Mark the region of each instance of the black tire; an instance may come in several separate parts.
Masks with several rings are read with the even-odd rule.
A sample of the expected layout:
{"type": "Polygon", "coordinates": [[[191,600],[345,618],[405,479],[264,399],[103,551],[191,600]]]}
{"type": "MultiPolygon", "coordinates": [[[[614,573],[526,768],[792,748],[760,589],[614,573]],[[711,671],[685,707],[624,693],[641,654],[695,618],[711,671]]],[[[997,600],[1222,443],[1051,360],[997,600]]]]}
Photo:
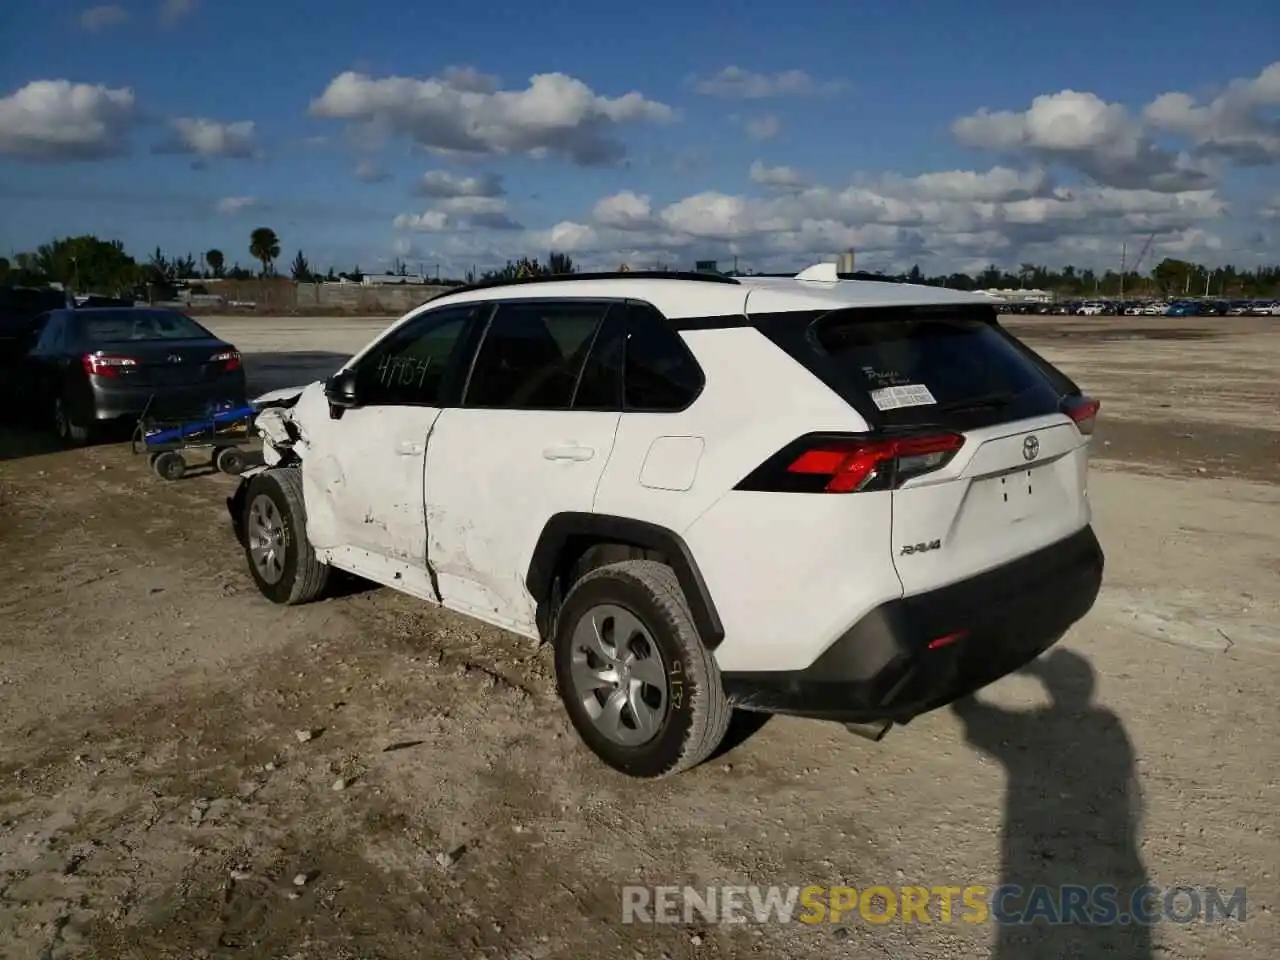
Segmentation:
{"type": "Polygon", "coordinates": [[[88,443],[90,439],[90,427],[75,422],[65,396],[60,394],[54,400],[52,413],[54,429],[60,441],[67,446],[82,446],[88,443]]]}
{"type": "Polygon", "coordinates": [[[648,778],[668,776],[694,767],[712,755],[725,736],[732,712],[725,696],[715,660],[702,643],[674,572],[665,564],[650,560],[628,560],[595,568],[572,585],[557,616],[554,634],[557,687],[574,727],[585,744],[609,767],[634,777],[648,778]],[[618,606],[638,619],[656,644],[668,682],[665,713],[653,738],[637,745],[625,745],[607,737],[597,727],[576,692],[572,677],[573,639],[576,627],[585,615],[601,605],[618,606]]]}
{"type": "Polygon", "coordinates": [[[156,475],[167,481],[178,481],[186,474],[186,464],[181,454],[175,451],[165,451],[156,455],[151,467],[156,475]]]}
{"type": "Polygon", "coordinates": [[[309,602],[321,597],[328,583],[330,568],[320,562],[306,535],[306,518],[300,471],[296,466],[269,470],[254,476],[250,481],[245,495],[243,520],[245,557],[252,577],[262,595],[276,604],[295,605],[309,602]],[[254,558],[254,528],[251,521],[255,503],[259,497],[266,497],[271,501],[281,522],[283,552],[280,576],[273,582],[263,574],[254,558]]]}
{"type": "Polygon", "coordinates": [[[239,475],[245,470],[246,462],[243,452],[234,447],[222,447],[216,454],[214,460],[215,467],[222,473],[232,475],[239,475]]]}

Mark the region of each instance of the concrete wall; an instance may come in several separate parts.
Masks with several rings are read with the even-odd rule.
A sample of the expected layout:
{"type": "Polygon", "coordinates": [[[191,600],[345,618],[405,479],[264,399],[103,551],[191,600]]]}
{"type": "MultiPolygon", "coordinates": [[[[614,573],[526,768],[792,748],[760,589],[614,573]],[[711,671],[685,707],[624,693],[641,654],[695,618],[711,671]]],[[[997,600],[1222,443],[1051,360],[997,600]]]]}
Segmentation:
{"type": "Polygon", "coordinates": [[[433,285],[400,285],[396,286],[318,283],[296,284],[296,310],[300,313],[307,313],[318,309],[324,311],[333,310],[355,314],[402,314],[450,289],[449,287],[433,285]]]}
{"type": "Polygon", "coordinates": [[[327,283],[298,283],[282,278],[264,280],[247,280],[199,281],[208,294],[192,296],[190,308],[202,312],[248,311],[293,314],[334,314],[398,316],[452,288],[435,285],[401,285],[391,286],[327,283]]]}

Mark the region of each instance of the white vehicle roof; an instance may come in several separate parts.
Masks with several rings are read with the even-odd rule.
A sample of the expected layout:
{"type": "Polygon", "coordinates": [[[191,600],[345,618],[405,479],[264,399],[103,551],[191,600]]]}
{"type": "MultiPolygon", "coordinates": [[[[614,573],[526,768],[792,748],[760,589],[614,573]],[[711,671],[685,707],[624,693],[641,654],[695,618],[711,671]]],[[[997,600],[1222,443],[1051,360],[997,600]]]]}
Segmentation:
{"type": "Polygon", "coordinates": [[[974,304],[992,305],[994,299],[983,294],[925,285],[837,279],[834,264],[819,264],[794,277],[737,277],[731,282],[639,274],[590,279],[544,280],[478,287],[431,299],[425,308],[482,300],[538,298],[634,297],[650,303],[671,319],[828,310],[857,307],[974,304]]]}

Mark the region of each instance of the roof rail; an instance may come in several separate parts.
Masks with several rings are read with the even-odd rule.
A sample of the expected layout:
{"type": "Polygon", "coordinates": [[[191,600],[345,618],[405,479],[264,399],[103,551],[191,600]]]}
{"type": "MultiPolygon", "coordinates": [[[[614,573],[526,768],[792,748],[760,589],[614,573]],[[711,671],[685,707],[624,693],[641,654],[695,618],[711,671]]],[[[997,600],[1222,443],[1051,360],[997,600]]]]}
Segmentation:
{"type": "Polygon", "coordinates": [[[544,283],[618,279],[633,280],[655,279],[689,281],[738,285],[738,280],[724,275],[687,271],[640,271],[632,270],[589,273],[575,273],[492,280],[463,285],[451,288],[434,299],[438,299],[459,293],[512,286],[534,285],[544,283]]]}

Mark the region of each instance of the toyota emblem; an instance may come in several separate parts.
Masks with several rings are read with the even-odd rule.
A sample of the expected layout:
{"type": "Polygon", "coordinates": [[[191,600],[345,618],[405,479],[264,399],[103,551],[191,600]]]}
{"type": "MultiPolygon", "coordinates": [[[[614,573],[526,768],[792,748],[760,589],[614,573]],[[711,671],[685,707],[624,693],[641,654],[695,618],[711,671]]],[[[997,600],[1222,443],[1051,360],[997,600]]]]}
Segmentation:
{"type": "Polygon", "coordinates": [[[1035,460],[1039,453],[1040,444],[1038,438],[1034,435],[1025,437],[1022,448],[1022,453],[1025,461],[1030,461],[1035,460]]]}

